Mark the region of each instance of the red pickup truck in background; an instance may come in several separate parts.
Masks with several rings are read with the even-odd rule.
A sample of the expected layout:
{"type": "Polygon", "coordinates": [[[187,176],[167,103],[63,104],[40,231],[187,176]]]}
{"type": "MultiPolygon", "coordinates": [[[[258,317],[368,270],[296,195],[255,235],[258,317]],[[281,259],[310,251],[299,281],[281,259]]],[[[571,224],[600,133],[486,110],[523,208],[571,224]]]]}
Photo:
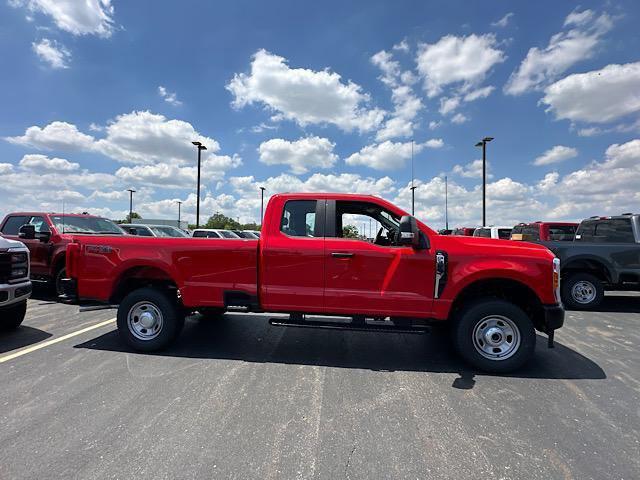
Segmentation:
{"type": "Polygon", "coordinates": [[[554,330],[562,326],[565,313],[559,301],[559,261],[544,246],[505,240],[440,235],[394,205],[375,196],[336,194],[278,194],[269,199],[260,240],[239,239],[235,240],[134,237],[76,237],[67,249],[67,279],[62,281],[67,298],[118,305],[117,324],[121,338],[136,350],[151,351],[167,347],[179,334],[186,315],[195,311],[206,313],[241,307],[248,311],[289,313],[290,321],[277,323],[295,326],[393,331],[424,331],[431,323],[449,321],[456,350],[475,367],[488,371],[507,372],[520,367],[533,355],[537,330],[548,334],[551,346],[554,330]],[[343,237],[343,227],[356,220],[356,225],[370,222],[379,228],[374,239],[343,237]],[[306,319],[305,314],[350,317],[351,323],[306,319]]]}
{"type": "Polygon", "coordinates": [[[62,293],[60,280],[65,277],[65,256],[67,244],[71,241],[73,235],[125,235],[124,231],[108,219],[86,214],[61,214],[42,212],[16,212],[6,215],[0,226],[0,234],[9,239],[22,241],[28,248],[31,256],[31,280],[38,282],[44,282],[54,285],[58,294],[62,293]]]}

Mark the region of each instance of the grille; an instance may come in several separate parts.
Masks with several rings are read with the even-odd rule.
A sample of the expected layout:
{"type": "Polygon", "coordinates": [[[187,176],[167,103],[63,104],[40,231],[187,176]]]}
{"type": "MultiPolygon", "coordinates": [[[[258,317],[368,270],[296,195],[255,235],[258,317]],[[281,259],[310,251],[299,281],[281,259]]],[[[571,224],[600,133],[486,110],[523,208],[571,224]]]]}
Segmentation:
{"type": "Polygon", "coordinates": [[[3,251],[0,255],[0,283],[6,283],[8,282],[11,270],[11,254],[3,251]]]}

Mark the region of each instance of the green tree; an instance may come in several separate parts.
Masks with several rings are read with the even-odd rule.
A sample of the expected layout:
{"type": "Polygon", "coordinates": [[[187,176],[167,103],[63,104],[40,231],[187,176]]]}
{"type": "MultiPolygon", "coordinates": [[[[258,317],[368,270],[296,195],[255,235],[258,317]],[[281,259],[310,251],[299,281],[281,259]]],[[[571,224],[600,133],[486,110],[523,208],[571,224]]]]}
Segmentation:
{"type": "Polygon", "coordinates": [[[128,223],[132,223],[132,219],[142,219],[142,217],[136,212],[132,212],[131,217],[127,214],[124,220],[117,221],[116,223],[120,223],[119,224],[123,223],[128,224],[128,223]]]}
{"type": "Polygon", "coordinates": [[[347,226],[343,226],[342,233],[343,238],[356,238],[354,239],[360,238],[359,232],[357,227],[353,225],[345,225],[347,226]]]}

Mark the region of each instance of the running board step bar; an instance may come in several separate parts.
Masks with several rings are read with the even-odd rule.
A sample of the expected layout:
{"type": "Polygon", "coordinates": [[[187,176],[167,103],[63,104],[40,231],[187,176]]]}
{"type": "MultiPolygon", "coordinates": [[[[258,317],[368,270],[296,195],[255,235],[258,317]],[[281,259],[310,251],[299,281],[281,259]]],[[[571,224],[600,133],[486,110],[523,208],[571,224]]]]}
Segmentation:
{"type": "Polygon", "coordinates": [[[269,323],[274,326],[287,327],[316,328],[321,329],[337,330],[368,331],[398,333],[423,334],[430,331],[430,327],[426,325],[412,326],[399,326],[395,325],[391,322],[374,322],[370,323],[358,321],[354,322],[342,322],[315,320],[309,321],[302,319],[296,317],[287,319],[281,318],[270,318],[269,323]]]}

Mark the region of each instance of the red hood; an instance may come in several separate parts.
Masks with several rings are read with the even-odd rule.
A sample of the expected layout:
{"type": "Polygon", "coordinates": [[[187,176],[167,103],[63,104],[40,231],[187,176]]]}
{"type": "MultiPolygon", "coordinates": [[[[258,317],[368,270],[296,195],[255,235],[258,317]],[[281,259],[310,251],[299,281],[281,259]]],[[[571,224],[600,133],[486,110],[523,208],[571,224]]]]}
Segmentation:
{"type": "Polygon", "coordinates": [[[553,258],[554,254],[549,249],[543,245],[520,241],[463,236],[437,236],[437,242],[438,248],[446,249],[451,248],[470,251],[474,250],[483,251],[485,254],[493,256],[530,256],[540,258],[553,258]]]}

